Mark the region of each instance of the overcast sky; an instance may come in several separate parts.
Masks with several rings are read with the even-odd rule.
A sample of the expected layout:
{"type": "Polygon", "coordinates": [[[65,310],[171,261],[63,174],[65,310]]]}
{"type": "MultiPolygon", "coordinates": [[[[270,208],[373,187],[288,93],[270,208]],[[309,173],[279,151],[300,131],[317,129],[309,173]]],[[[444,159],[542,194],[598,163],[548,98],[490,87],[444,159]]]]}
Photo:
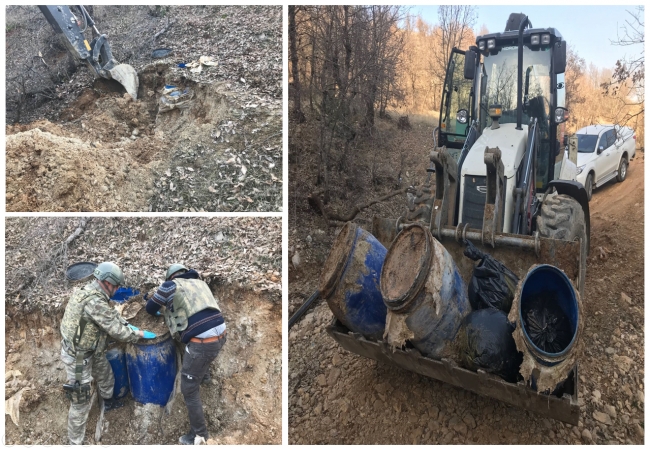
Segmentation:
{"type": "MultiPolygon", "coordinates": [[[[521,12],[527,14],[535,28],[544,28],[553,27],[559,30],[563,37],[568,43],[589,65],[590,61],[600,68],[613,68],[617,60],[626,55],[631,56],[640,54],[643,50],[643,45],[624,47],[612,45],[610,41],[617,39],[617,31],[622,35],[620,28],[624,25],[626,20],[633,20],[627,11],[636,12],[636,6],[489,6],[478,5],[478,18],[474,29],[477,34],[484,24],[490,32],[504,32],[506,21],[511,12],[521,12]]],[[[433,24],[438,23],[437,6],[412,6],[411,11],[413,15],[420,13],[427,22],[433,24]]]]}

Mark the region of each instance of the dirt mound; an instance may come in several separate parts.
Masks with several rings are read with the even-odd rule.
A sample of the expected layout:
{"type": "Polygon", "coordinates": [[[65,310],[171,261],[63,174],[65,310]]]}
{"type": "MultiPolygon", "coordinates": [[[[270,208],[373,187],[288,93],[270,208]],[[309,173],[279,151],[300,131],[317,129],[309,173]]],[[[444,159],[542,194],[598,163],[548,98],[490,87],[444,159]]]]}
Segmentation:
{"type": "Polygon", "coordinates": [[[149,170],[137,162],[137,157],[151,149],[154,145],[139,145],[127,140],[120,146],[106,145],[99,142],[91,142],[72,137],[64,137],[35,129],[7,136],[6,143],[7,167],[7,211],[100,211],[135,210],[138,204],[143,203],[152,184],[149,170]]]}

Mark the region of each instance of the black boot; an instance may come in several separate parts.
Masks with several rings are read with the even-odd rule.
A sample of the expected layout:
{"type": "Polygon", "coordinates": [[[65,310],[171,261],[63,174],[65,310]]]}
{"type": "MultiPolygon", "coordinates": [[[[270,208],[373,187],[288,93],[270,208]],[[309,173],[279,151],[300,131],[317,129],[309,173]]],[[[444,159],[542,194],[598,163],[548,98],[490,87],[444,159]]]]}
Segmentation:
{"type": "Polygon", "coordinates": [[[125,405],[123,401],[112,398],[108,399],[104,399],[104,411],[108,411],[119,408],[123,407],[125,405]]]}
{"type": "Polygon", "coordinates": [[[211,377],[210,373],[206,373],[203,378],[201,384],[203,385],[207,385],[210,383],[211,377]]]}

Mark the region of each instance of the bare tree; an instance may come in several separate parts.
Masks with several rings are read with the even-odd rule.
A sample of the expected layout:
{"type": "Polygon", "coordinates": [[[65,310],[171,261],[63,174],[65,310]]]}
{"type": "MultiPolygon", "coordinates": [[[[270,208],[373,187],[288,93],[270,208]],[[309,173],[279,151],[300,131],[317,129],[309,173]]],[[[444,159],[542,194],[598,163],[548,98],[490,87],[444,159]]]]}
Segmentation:
{"type": "MultiPolygon", "coordinates": [[[[469,5],[443,5],[438,7],[438,13],[439,23],[437,31],[439,35],[439,41],[432,42],[433,46],[430,50],[434,56],[433,65],[431,68],[432,74],[439,82],[435,89],[435,93],[441,92],[441,86],[444,80],[448,60],[452,50],[455,47],[459,48],[463,47],[463,43],[473,38],[473,29],[477,16],[477,7],[469,5]]],[[[434,103],[437,99],[434,96],[434,103]]]]}
{"type": "Polygon", "coordinates": [[[586,99],[584,91],[584,86],[582,86],[582,80],[584,77],[586,69],[585,60],[578,55],[570,46],[567,51],[567,60],[565,74],[566,97],[565,104],[570,113],[568,122],[568,126],[572,129],[577,128],[579,116],[574,113],[577,106],[583,104],[586,99]]]}
{"type": "MultiPolygon", "coordinates": [[[[644,54],[642,49],[640,55],[624,58],[617,61],[611,80],[601,85],[607,95],[617,96],[622,106],[632,106],[632,108],[624,108],[622,116],[616,117],[619,124],[625,125],[632,121],[638,122],[637,118],[644,116],[644,54]]],[[[629,17],[621,28],[621,32],[611,44],[625,47],[644,43],[644,6],[638,6],[634,12],[628,11],[629,17]]]]}
{"type": "Polygon", "coordinates": [[[300,8],[293,5],[289,5],[288,15],[289,17],[289,27],[288,31],[289,37],[289,50],[290,54],[291,70],[293,89],[293,102],[292,117],[300,123],[305,122],[305,117],[301,107],[301,89],[299,72],[297,43],[296,32],[296,9],[300,8]]]}

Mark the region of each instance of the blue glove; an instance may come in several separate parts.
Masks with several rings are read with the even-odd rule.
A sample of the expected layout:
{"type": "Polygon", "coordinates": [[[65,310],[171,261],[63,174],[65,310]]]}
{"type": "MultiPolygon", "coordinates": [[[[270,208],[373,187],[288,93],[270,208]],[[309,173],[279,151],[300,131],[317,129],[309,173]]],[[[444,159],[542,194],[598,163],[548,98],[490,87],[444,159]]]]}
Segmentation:
{"type": "Polygon", "coordinates": [[[162,312],[161,314],[160,310],[158,310],[155,315],[158,316],[162,316],[162,312]]]}
{"type": "Polygon", "coordinates": [[[128,324],[128,327],[132,330],[136,332],[139,332],[140,329],[130,324],[128,324]]]}
{"type": "Polygon", "coordinates": [[[156,338],[156,334],[146,330],[142,332],[144,333],[143,338],[148,339],[152,339],[156,338]]]}

